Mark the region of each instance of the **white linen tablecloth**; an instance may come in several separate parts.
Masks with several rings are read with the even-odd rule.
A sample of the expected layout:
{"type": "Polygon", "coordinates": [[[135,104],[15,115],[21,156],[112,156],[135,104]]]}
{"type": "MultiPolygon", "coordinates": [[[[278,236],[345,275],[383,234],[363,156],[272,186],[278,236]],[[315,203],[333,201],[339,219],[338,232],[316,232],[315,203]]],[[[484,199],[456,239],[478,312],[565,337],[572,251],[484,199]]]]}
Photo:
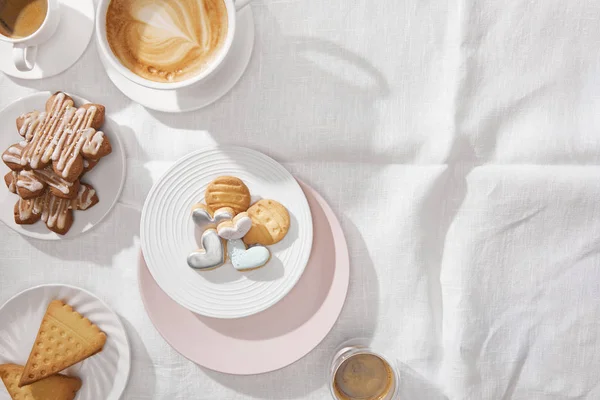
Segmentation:
{"type": "Polygon", "coordinates": [[[132,344],[133,356],[131,379],[123,399],[328,399],[327,367],[334,348],[345,339],[362,335],[401,364],[404,399],[600,399],[600,333],[600,1],[588,0],[462,0],[450,3],[432,0],[257,0],[252,4],[256,23],[256,45],[248,70],[236,87],[221,100],[200,111],[174,115],[150,111],[124,97],[103,72],[94,41],[77,64],[59,76],[42,81],[23,81],[0,75],[0,107],[37,90],[65,90],[107,105],[108,114],[120,125],[128,156],[128,176],[120,203],[99,227],[75,240],[55,243],[29,240],[0,225],[0,302],[25,288],[41,283],[62,282],[87,288],[108,302],[124,320],[132,344]],[[198,147],[215,143],[229,143],[252,147],[273,156],[328,199],[343,224],[351,257],[351,282],[345,308],[331,334],[308,356],[283,370],[259,376],[235,377],[208,371],[186,360],[165,343],[146,316],[137,287],[140,207],[155,178],[177,158],[198,147]]]}

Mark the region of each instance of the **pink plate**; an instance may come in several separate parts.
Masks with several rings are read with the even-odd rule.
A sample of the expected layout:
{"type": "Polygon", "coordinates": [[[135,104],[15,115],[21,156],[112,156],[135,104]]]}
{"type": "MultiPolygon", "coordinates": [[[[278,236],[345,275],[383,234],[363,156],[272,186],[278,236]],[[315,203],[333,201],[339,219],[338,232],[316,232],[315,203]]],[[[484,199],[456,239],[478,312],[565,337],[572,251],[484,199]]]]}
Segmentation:
{"type": "Polygon", "coordinates": [[[263,312],[241,319],[216,319],[195,314],[178,304],[160,289],[150,273],[141,255],[139,269],[139,283],[142,299],[147,312],[156,328],[170,345],[185,357],[202,366],[219,372],[242,375],[265,373],[282,368],[300,359],[317,346],[329,332],[338,318],[346,298],[349,281],[349,257],[346,242],[340,224],[330,207],[320,195],[306,184],[300,183],[305,193],[312,212],[314,231],[312,253],[302,277],[289,294],[276,304],[263,312]]]}

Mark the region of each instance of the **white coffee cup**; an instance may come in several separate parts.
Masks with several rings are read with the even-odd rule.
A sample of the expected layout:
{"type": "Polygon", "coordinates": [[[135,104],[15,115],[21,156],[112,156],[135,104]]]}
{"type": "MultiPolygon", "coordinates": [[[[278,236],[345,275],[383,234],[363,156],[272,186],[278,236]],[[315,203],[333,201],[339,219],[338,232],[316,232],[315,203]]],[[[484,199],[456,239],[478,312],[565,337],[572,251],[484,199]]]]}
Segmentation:
{"type": "Polygon", "coordinates": [[[42,24],[35,32],[28,36],[23,38],[11,38],[0,34],[0,40],[6,42],[13,44],[13,50],[12,54],[15,67],[20,71],[29,71],[34,68],[37,51],[37,47],[49,40],[56,30],[60,19],[60,7],[59,0],[47,0],[47,10],[45,18],[42,24]]]}
{"type": "Polygon", "coordinates": [[[192,77],[183,81],[168,83],[152,81],[144,78],[131,71],[122,64],[112,51],[107,39],[106,28],[106,14],[111,0],[100,0],[96,15],[96,36],[99,48],[103,56],[109,63],[111,67],[130,80],[143,86],[155,89],[176,89],[187,87],[205,79],[219,68],[231,48],[235,32],[236,22],[236,12],[249,4],[251,0],[223,0],[226,6],[228,17],[228,26],[227,35],[223,44],[219,50],[217,55],[213,58],[209,65],[192,77]]]}

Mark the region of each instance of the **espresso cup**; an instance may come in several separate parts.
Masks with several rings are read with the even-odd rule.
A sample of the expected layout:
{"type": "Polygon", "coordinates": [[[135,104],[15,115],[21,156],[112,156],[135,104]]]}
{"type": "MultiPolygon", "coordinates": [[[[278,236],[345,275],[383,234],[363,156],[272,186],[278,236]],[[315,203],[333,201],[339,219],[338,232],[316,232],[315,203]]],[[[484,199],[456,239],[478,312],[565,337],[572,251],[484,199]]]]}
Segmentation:
{"type": "MultiPolygon", "coordinates": [[[[113,69],[130,80],[140,85],[154,89],[177,89],[187,87],[197,83],[205,79],[219,69],[223,61],[230,50],[235,33],[236,23],[236,12],[249,4],[251,0],[222,0],[226,8],[227,32],[220,46],[214,55],[201,69],[188,78],[182,80],[170,82],[161,82],[149,79],[134,72],[124,65],[112,48],[109,42],[107,24],[111,22],[107,20],[107,14],[112,0],[100,0],[97,10],[96,27],[96,35],[98,43],[98,47],[103,57],[113,69]]],[[[196,0],[201,4],[202,0],[196,0]]]]}
{"type": "Polygon", "coordinates": [[[331,395],[336,400],[390,400],[397,399],[398,393],[398,373],[392,364],[382,355],[369,348],[363,339],[357,339],[344,342],[334,356],[331,364],[329,380],[331,395]]]}
{"type": "MultiPolygon", "coordinates": [[[[49,40],[56,30],[60,19],[60,7],[59,0],[44,0],[46,7],[46,13],[41,24],[37,27],[31,27],[33,32],[23,37],[10,35],[4,27],[0,32],[0,40],[6,42],[13,44],[12,56],[15,67],[20,71],[29,71],[34,68],[37,51],[37,47],[49,40]]],[[[0,0],[0,21],[5,27],[7,23],[3,18],[9,18],[1,14],[6,13],[16,14],[24,13],[33,13],[37,11],[26,10],[26,6],[34,2],[27,0],[11,0],[11,5],[2,4],[0,0]],[[11,11],[7,11],[11,6],[11,11]]],[[[33,19],[37,19],[38,16],[33,15],[33,19]]],[[[11,19],[15,17],[15,15],[11,15],[11,19]]],[[[20,17],[28,17],[26,16],[20,15],[20,17]]]]}

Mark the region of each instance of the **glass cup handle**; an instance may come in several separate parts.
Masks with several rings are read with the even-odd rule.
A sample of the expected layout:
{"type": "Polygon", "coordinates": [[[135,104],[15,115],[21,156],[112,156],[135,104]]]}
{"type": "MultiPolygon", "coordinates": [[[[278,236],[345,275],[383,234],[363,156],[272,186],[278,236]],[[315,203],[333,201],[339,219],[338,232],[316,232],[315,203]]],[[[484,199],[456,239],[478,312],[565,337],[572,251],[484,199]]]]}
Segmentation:
{"type": "Polygon", "coordinates": [[[26,72],[32,70],[35,65],[35,61],[37,50],[37,46],[27,46],[19,44],[15,44],[13,48],[13,61],[16,68],[20,71],[26,72]]]}
{"type": "Polygon", "coordinates": [[[237,12],[243,8],[251,2],[251,0],[234,0],[234,4],[237,12]]]}

